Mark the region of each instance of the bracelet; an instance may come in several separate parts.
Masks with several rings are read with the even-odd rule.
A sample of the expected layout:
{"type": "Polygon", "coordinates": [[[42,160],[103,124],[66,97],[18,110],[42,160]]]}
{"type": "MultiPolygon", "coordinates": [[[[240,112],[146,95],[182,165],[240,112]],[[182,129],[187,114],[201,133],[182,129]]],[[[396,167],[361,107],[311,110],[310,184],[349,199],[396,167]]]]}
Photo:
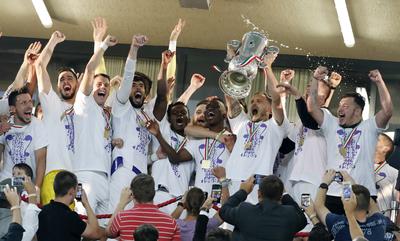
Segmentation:
{"type": "Polygon", "coordinates": [[[34,194],[28,194],[28,197],[37,197],[37,194],[33,193],[34,194]]]}
{"type": "Polygon", "coordinates": [[[20,209],[20,206],[16,205],[18,206],[13,206],[9,209],[12,211],[18,209],[20,209]]]}
{"type": "Polygon", "coordinates": [[[104,42],[102,42],[99,47],[100,48],[104,50],[105,52],[108,48],[108,45],[104,42]]]}
{"type": "Polygon", "coordinates": [[[225,178],[224,180],[220,181],[221,187],[224,188],[228,187],[232,182],[231,183],[231,179],[227,179],[225,178]]]}
{"type": "Polygon", "coordinates": [[[182,207],[183,208],[184,208],[184,204],[182,202],[178,202],[177,205],[178,206],[182,207]]]}

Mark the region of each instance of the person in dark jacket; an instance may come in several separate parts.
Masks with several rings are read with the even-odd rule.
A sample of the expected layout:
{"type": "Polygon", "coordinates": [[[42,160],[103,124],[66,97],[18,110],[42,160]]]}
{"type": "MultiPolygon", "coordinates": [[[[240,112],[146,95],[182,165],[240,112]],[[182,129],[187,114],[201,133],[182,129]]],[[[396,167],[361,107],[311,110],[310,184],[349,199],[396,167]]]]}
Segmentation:
{"type": "Polygon", "coordinates": [[[258,195],[259,199],[259,203],[255,205],[245,202],[248,194],[253,191],[255,179],[251,177],[241,184],[240,189],[232,196],[228,200],[222,207],[220,211],[220,217],[226,222],[236,226],[233,235],[233,240],[250,241],[292,241],[295,233],[301,230],[306,226],[307,222],[306,218],[302,211],[295,201],[287,194],[283,194],[284,186],[281,180],[272,174],[263,178],[259,186],[258,195]]]}

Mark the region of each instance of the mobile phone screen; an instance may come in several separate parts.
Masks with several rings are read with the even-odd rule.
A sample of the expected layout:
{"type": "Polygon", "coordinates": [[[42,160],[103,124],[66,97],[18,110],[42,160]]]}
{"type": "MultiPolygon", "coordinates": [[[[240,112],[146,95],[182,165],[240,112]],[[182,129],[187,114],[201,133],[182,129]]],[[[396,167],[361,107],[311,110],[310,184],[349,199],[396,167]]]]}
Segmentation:
{"type": "Polygon", "coordinates": [[[25,177],[21,176],[16,176],[18,177],[12,177],[11,181],[11,185],[14,186],[23,186],[23,182],[25,181],[25,177]]]}
{"type": "Polygon", "coordinates": [[[347,200],[351,198],[352,191],[351,184],[348,182],[344,183],[343,184],[343,198],[347,200]]]}
{"type": "Polygon", "coordinates": [[[310,205],[311,201],[311,199],[310,194],[306,193],[302,193],[304,194],[301,194],[301,205],[304,207],[308,207],[310,205]]]}
{"type": "Polygon", "coordinates": [[[220,203],[221,200],[222,188],[220,184],[215,184],[212,186],[211,197],[215,199],[216,199],[215,203],[220,203]]]}
{"type": "Polygon", "coordinates": [[[255,179],[254,184],[259,184],[257,185],[261,184],[262,181],[265,176],[266,175],[255,174],[254,177],[255,179]]]}
{"type": "Polygon", "coordinates": [[[80,182],[78,185],[75,199],[78,201],[81,201],[82,199],[82,185],[80,182]]]}

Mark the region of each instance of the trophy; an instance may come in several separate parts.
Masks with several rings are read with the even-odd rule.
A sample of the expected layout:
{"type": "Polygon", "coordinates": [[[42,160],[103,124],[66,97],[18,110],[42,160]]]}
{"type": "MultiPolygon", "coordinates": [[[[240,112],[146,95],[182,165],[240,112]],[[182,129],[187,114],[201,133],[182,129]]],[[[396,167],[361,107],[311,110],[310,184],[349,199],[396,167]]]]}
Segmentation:
{"type": "Polygon", "coordinates": [[[279,51],[279,47],[271,46],[267,47],[268,41],[267,37],[261,33],[252,31],[247,33],[243,36],[242,41],[236,40],[230,40],[227,44],[227,54],[224,61],[229,64],[227,69],[220,75],[219,82],[220,87],[224,93],[234,98],[239,99],[247,97],[250,92],[253,79],[257,76],[258,68],[265,68],[265,64],[263,63],[263,59],[266,54],[271,53],[277,54],[279,51]]]}

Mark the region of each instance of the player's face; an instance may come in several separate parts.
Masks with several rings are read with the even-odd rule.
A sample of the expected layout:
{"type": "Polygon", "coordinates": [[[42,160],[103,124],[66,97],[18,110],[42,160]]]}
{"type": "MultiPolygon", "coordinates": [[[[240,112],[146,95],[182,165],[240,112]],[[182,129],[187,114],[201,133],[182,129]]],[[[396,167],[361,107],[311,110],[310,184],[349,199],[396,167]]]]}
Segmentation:
{"type": "Polygon", "coordinates": [[[207,124],[207,126],[213,126],[218,124],[224,121],[224,117],[225,117],[222,110],[221,111],[222,108],[219,102],[215,100],[214,100],[207,104],[204,114],[205,116],[205,120],[207,124]]]}
{"type": "Polygon", "coordinates": [[[185,127],[186,127],[190,120],[189,117],[187,110],[187,108],[183,105],[177,105],[173,107],[172,107],[171,111],[170,120],[171,125],[171,129],[175,131],[183,131],[185,127]]]}
{"type": "Polygon", "coordinates": [[[271,105],[270,103],[265,96],[261,94],[257,94],[251,99],[250,108],[250,112],[252,121],[259,121],[263,119],[264,118],[268,117],[271,112],[271,105]]]}
{"type": "Polygon", "coordinates": [[[74,98],[74,96],[75,96],[78,84],[78,82],[74,75],[69,71],[64,71],[60,73],[58,77],[58,89],[61,95],[62,99],[67,100],[74,98]]]}
{"type": "Polygon", "coordinates": [[[206,104],[202,104],[198,106],[197,106],[194,113],[193,118],[193,124],[196,125],[204,127],[206,126],[205,116],[204,113],[206,108],[206,104]]]}
{"type": "Polygon", "coordinates": [[[93,88],[93,96],[97,104],[103,107],[108,97],[110,89],[110,84],[108,78],[100,75],[94,79],[93,88]]]}
{"type": "Polygon", "coordinates": [[[15,111],[15,117],[20,121],[23,123],[28,124],[31,122],[33,106],[33,102],[30,95],[27,93],[23,94],[21,94],[16,97],[16,103],[14,109],[15,107],[14,113],[15,111]]]}
{"type": "Polygon", "coordinates": [[[355,124],[357,122],[361,120],[361,113],[362,115],[361,109],[355,102],[353,97],[345,97],[340,100],[339,105],[337,112],[337,116],[339,121],[339,125],[343,126],[355,124]]]}
{"type": "Polygon", "coordinates": [[[132,85],[130,97],[129,99],[131,103],[134,108],[140,108],[143,106],[145,98],[146,98],[145,91],[145,84],[141,81],[134,81],[132,85]]]}

